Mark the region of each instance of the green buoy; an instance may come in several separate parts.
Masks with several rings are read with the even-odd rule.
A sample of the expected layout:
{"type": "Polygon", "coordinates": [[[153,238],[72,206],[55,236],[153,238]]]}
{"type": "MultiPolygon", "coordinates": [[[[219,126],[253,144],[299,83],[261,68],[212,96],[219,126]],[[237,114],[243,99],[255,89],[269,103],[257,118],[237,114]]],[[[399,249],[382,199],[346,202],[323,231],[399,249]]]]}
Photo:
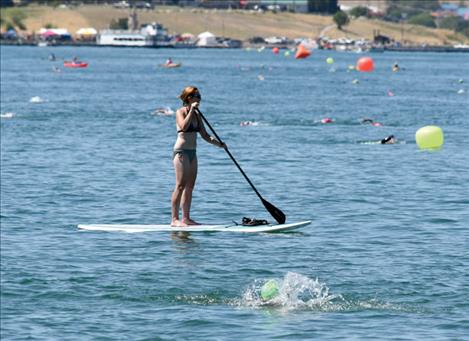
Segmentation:
{"type": "Polygon", "coordinates": [[[273,279],[271,279],[268,281],[262,286],[261,291],[261,298],[266,301],[275,298],[279,293],[279,287],[277,281],[273,279]]]}

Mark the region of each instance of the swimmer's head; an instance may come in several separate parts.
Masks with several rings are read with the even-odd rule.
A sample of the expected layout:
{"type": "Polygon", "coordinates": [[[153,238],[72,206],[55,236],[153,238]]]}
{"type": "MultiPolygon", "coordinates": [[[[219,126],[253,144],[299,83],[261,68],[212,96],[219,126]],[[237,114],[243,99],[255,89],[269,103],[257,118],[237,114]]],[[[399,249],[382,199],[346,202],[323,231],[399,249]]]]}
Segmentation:
{"type": "Polygon", "coordinates": [[[381,140],[381,144],[392,144],[396,142],[396,140],[394,136],[395,135],[391,135],[389,136],[388,136],[381,140]]]}

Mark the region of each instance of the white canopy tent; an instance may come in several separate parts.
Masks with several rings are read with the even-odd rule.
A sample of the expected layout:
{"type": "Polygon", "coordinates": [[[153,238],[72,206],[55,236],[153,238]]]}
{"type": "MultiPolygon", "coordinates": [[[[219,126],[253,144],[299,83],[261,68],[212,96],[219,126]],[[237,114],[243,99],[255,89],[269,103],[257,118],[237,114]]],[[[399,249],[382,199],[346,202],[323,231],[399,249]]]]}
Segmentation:
{"type": "Polygon", "coordinates": [[[54,34],[59,36],[66,35],[70,35],[70,34],[67,29],[57,28],[42,28],[39,30],[39,34],[41,34],[41,35],[47,32],[49,32],[54,33],[54,34]]]}
{"type": "Polygon", "coordinates": [[[215,35],[210,32],[204,32],[198,35],[198,39],[196,45],[200,47],[214,47],[218,45],[215,35]]]}
{"type": "Polygon", "coordinates": [[[96,29],[92,28],[80,28],[77,32],[76,30],[76,35],[85,36],[94,36],[98,33],[96,29]]]}

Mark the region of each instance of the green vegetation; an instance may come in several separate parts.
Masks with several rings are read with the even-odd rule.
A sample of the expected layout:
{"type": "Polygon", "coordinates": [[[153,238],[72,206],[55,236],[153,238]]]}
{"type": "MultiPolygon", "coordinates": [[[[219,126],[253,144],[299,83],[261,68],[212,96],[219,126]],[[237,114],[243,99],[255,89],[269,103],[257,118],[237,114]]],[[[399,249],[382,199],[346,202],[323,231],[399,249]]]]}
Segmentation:
{"type": "Polygon", "coordinates": [[[428,27],[432,28],[436,28],[436,26],[435,22],[433,18],[429,13],[425,12],[413,16],[407,21],[411,24],[419,25],[428,27]]]}
{"type": "Polygon", "coordinates": [[[53,7],[57,7],[63,3],[63,1],[59,0],[48,0],[48,5],[53,7]]]}
{"type": "Polygon", "coordinates": [[[389,8],[399,9],[404,12],[415,14],[427,11],[434,11],[440,8],[439,0],[423,0],[425,1],[419,0],[388,0],[388,4],[389,8]]]}
{"type": "MultiPolygon", "coordinates": [[[[394,21],[396,22],[408,19],[408,23],[433,28],[441,28],[453,30],[455,32],[461,33],[468,37],[469,37],[469,22],[460,17],[447,17],[440,20],[442,21],[437,21],[431,16],[431,12],[439,9],[440,5],[438,0],[427,0],[423,1],[419,0],[387,0],[389,6],[386,13],[385,20],[394,21]]],[[[461,2],[460,6],[464,6],[464,2],[461,2]]]]}
{"type": "Polygon", "coordinates": [[[449,29],[463,34],[468,37],[469,37],[469,22],[460,17],[447,17],[442,19],[438,26],[441,28],[449,29]]]}
{"type": "Polygon", "coordinates": [[[314,13],[330,13],[332,14],[337,12],[338,10],[338,0],[309,0],[308,2],[307,0],[309,12],[310,11],[314,13]]]}
{"type": "Polygon", "coordinates": [[[408,17],[412,17],[422,13],[437,10],[440,6],[438,0],[427,0],[423,1],[419,0],[388,0],[388,10],[387,8],[385,19],[392,21],[399,21],[408,17]]]}
{"type": "Polygon", "coordinates": [[[112,19],[110,24],[109,27],[110,29],[121,30],[127,30],[128,28],[128,18],[120,18],[116,21],[115,19],[112,19]]]}
{"type": "Polygon", "coordinates": [[[443,18],[439,24],[439,27],[442,28],[449,29],[457,32],[460,21],[465,21],[457,17],[445,17],[447,18],[443,18]]]}
{"type": "Polygon", "coordinates": [[[342,30],[342,26],[344,26],[348,24],[350,20],[349,19],[348,15],[346,13],[342,11],[339,11],[335,13],[333,17],[333,20],[336,24],[338,29],[341,30],[342,30]]]}
{"type": "Polygon", "coordinates": [[[5,27],[6,27],[6,31],[15,30],[15,28],[10,22],[6,22],[5,27]]]}
{"type": "Polygon", "coordinates": [[[13,1],[11,0],[1,0],[0,3],[0,7],[10,7],[14,5],[13,1]]]}
{"type": "Polygon", "coordinates": [[[366,7],[360,6],[356,6],[358,7],[354,7],[350,12],[350,15],[356,18],[363,16],[368,16],[368,10],[366,7]]]}
{"type": "Polygon", "coordinates": [[[25,11],[19,8],[6,8],[1,11],[0,10],[1,26],[6,28],[7,30],[11,29],[20,30],[26,30],[27,28],[23,21],[28,17],[25,11]]]}
{"type": "Polygon", "coordinates": [[[23,20],[25,20],[27,16],[25,12],[18,8],[15,8],[10,11],[10,17],[12,22],[14,26],[22,30],[26,30],[26,26],[24,25],[23,20]]]}

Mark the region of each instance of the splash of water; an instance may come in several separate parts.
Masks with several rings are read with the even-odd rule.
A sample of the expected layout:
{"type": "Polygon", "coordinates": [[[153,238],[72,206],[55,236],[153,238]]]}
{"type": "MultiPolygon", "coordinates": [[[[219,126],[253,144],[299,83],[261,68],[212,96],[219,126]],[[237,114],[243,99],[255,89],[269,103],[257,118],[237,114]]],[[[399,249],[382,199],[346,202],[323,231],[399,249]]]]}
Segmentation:
{"type": "Polygon", "coordinates": [[[340,295],[330,295],[328,287],[317,279],[312,279],[300,274],[292,272],[288,272],[283,279],[276,279],[279,286],[279,294],[275,297],[266,301],[262,299],[260,294],[261,288],[266,282],[266,280],[255,280],[245,291],[239,303],[240,306],[257,307],[262,307],[267,306],[278,307],[286,310],[309,309],[319,309],[332,300],[341,297],[340,295]]]}
{"type": "Polygon", "coordinates": [[[29,102],[32,103],[44,103],[49,101],[42,98],[39,96],[35,96],[31,98],[29,102]]]}
{"type": "Polygon", "coordinates": [[[15,115],[16,114],[11,112],[8,112],[0,114],[0,118],[4,118],[6,119],[13,118],[15,115]]]}
{"type": "Polygon", "coordinates": [[[390,311],[423,312],[422,308],[410,305],[389,303],[376,298],[355,298],[351,296],[347,298],[339,294],[331,294],[325,283],[321,283],[318,279],[312,279],[306,276],[292,272],[288,272],[282,279],[274,278],[278,285],[279,289],[279,294],[270,300],[263,300],[261,296],[261,290],[264,284],[273,278],[257,279],[245,290],[241,298],[232,303],[240,307],[263,308],[275,309],[281,312],[286,312],[298,310],[306,310],[322,312],[333,312],[356,311],[371,310],[390,311]]]}

